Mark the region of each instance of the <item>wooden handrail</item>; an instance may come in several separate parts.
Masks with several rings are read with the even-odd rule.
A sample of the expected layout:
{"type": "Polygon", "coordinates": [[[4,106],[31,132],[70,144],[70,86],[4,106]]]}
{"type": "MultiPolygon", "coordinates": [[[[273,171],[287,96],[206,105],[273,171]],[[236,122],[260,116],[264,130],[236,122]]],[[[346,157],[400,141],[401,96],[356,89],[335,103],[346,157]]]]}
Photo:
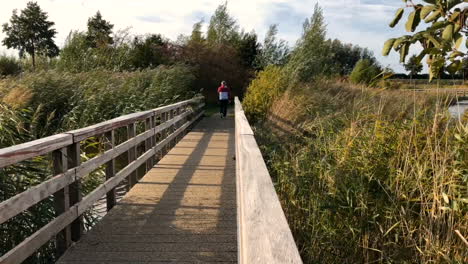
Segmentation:
{"type": "Polygon", "coordinates": [[[235,134],[236,148],[237,200],[238,218],[238,239],[239,263],[247,264],[270,263],[302,263],[298,250],[293,237],[263,158],[255,139],[254,134],[246,118],[240,102],[236,96],[235,101],[235,124],[236,130],[235,134]]]}
{"type": "Polygon", "coordinates": [[[57,217],[5,254],[0,257],[0,263],[6,264],[22,262],[53,237],[60,233],[57,239],[58,254],[62,253],[71,245],[72,241],[78,241],[82,235],[83,229],[82,215],[87,210],[103,196],[107,197],[107,209],[109,210],[116,204],[115,189],[127,177],[130,189],[138,180],[136,172],[139,167],[146,164],[146,172],[154,165],[156,155],[164,148],[174,144],[176,139],[203,115],[204,97],[199,97],[163,107],[123,116],[88,127],[21,144],[6,148],[0,150],[0,168],[6,167],[31,158],[51,153],[54,161],[54,176],[46,181],[39,184],[0,203],[0,224],[5,222],[50,196],[53,195],[56,206],[57,217]],[[80,151],[80,142],[87,139],[99,135],[105,135],[109,142],[105,152],[81,164],[80,151]],[[104,165],[106,169],[106,181],[86,196],[81,198],[80,179],[104,165]],[[128,140],[115,146],[114,133],[115,129],[127,127],[128,140]],[[128,165],[119,171],[115,172],[115,158],[127,152],[129,159],[128,165]],[[137,135],[136,122],[144,122],[145,131],[137,135]],[[144,148],[144,153],[138,156],[135,148],[142,144],[144,148]],[[158,142],[157,135],[164,133],[166,137],[158,142]]]}

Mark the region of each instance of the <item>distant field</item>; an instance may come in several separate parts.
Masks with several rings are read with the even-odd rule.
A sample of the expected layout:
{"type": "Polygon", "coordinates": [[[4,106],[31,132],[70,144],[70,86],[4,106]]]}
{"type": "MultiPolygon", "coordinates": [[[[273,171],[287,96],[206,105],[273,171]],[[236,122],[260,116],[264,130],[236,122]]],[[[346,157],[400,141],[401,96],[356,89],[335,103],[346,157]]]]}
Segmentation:
{"type": "Polygon", "coordinates": [[[441,88],[464,88],[468,89],[468,82],[460,79],[455,79],[451,80],[447,79],[439,80],[434,80],[430,83],[428,79],[415,79],[411,80],[407,79],[391,79],[387,81],[392,83],[392,88],[403,89],[433,89],[438,87],[441,88]]]}

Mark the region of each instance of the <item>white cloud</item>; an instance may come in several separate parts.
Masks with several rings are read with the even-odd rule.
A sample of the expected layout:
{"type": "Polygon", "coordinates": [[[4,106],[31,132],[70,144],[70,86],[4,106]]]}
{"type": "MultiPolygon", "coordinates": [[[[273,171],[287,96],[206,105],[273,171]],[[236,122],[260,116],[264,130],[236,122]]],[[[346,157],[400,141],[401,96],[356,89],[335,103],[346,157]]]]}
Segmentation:
{"type": "MultiPolygon", "coordinates": [[[[48,13],[50,20],[54,21],[58,32],[56,40],[58,45],[62,46],[70,30],[85,30],[87,19],[100,10],[104,18],[115,24],[115,29],[122,29],[130,27],[132,34],[159,33],[171,39],[175,40],[179,34],[190,34],[193,24],[203,18],[205,22],[209,22],[209,18],[218,5],[226,0],[172,0],[168,1],[152,0],[36,0],[42,9],[48,13]]],[[[389,37],[403,34],[402,30],[391,30],[387,25],[391,19],[396,8],[402,4],[394,1],[382,0],[318,0],[319,4],[323,7],[328,27],[329,37],[336,38],[362,46],[370,48],[384,65],[391,64],[394,68],[399,66],[396,54],[384,59],[380,54],[383,43],[389,37]]],[[[270,23],[279,23],[280,37],[286,39],[292,46],[301,33],[303,20],[312,14],[316,0],[231,0],[228,4],[229,11],[246,31],[255,30],[262,39],[270,23]]],[[[0,24],[8,22],[13,9],[23,9],[29,0],[0,0],[0,24]]],[[[0,32],[0,39],[5,38],[4,34],[0,32]]],[[[6,51],[4,47],[0,47],[0,52],[6,51]]],[[[10,54],[15,51],[8,50],[10,54]]]]}

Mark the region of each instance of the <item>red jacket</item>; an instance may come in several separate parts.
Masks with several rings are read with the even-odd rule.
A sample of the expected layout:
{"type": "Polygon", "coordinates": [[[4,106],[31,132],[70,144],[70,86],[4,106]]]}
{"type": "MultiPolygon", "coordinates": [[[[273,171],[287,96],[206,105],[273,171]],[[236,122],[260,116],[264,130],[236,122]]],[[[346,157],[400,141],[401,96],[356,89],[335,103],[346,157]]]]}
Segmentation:
{"type": "Polygon", "coordinates": [[[231,96],[231,92],[228,86],[225,86],[223,85],[218,88],[219,100],[229,100],[231,96]]]}

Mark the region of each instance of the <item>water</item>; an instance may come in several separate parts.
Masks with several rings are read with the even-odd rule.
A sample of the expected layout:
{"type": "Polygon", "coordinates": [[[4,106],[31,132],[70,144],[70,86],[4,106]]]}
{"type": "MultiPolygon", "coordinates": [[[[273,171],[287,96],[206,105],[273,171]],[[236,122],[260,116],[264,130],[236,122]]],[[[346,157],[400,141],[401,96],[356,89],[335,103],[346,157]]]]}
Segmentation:
{"type": "Polygon", "coordinates": [[[460,119],[463,115],[468,109],[468,100],[461,100],[463,101],[459,101],[457,104],[450,107],[449,106],[449,111],[452,116],[452,117],[460,119]]]}

